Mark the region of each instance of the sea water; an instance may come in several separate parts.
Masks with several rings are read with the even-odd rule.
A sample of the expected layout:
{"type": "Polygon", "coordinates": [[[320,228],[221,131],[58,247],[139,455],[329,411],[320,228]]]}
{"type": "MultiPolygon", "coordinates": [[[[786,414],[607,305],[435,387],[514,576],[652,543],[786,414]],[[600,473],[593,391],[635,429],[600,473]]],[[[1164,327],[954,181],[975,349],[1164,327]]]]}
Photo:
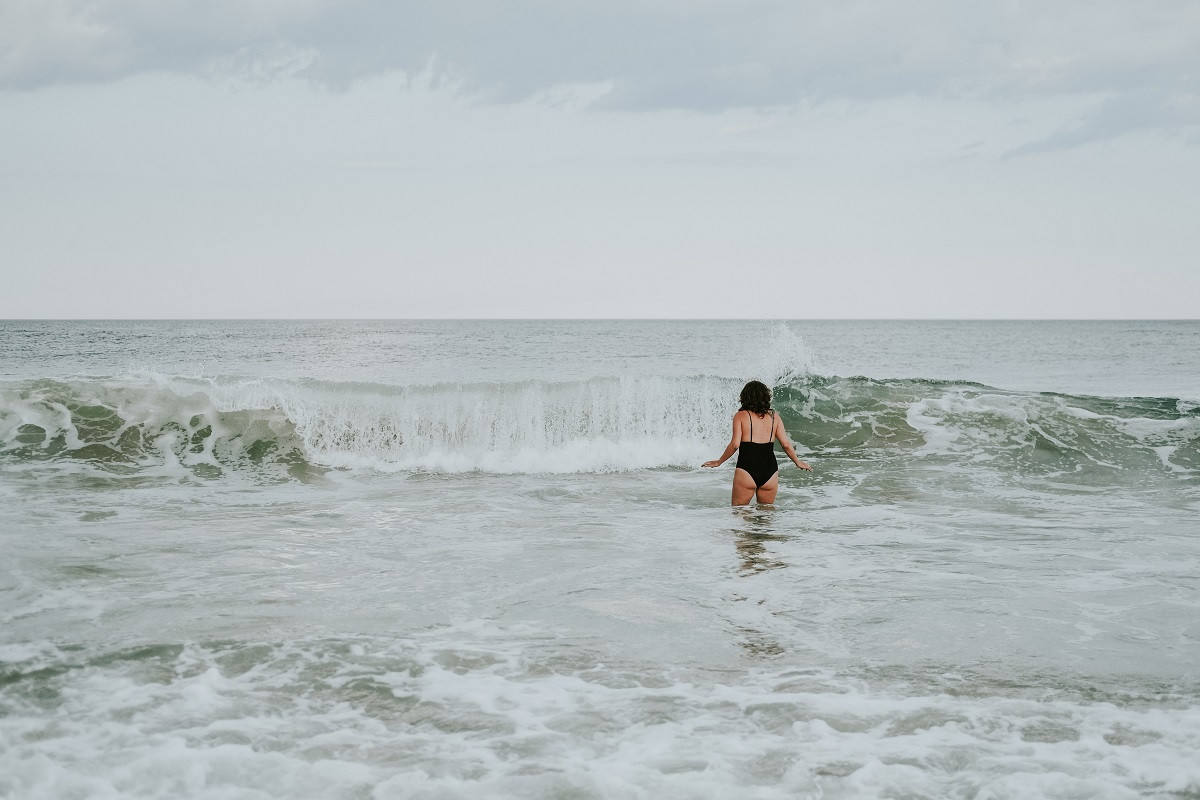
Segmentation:
{"type": "Polygon", "coordinates": [[[1200,322],[32,322],[0,321],[0,796],[12,798],[1197,798],[1200,785],[1200,322]],[[812,474],[784,459],[774,507],[729,508],[732,467],[699,469],[727,444],[739,388],[752,377],[774,386],[774,403],[812,474]]]}

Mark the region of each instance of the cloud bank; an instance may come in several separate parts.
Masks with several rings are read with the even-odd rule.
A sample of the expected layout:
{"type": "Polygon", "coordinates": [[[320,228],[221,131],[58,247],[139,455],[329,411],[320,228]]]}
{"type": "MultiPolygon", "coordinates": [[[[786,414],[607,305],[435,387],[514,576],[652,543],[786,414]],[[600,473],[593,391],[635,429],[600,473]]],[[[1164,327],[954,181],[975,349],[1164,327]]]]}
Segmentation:
{"type": "Polygon", "coordinates": [[[1200,171],[1200,6],[1195,0],[953,3],[939,0],[806,2],[451,0],[418,4],[404,0],[0,0],[0,267],[9,279],[0,314],[72,316],[796,316],[1153,317],[1194,315],[1200,171]],[[744,285],[751,272],[777,290],[762,295],[744,285]]]}
{"type": "Polygon", "coordinates": [[[418,3],[383,0],[92,0],[0,0],[0,89],[30,90],[62,83],[106,82],[145,72],[167,72],[260,81],[289,76],[336,89],[382,73],[403,72],[494,103],[560,97],[564,86],[603,87],[588,98],[591,107],[627,111],[682,109],[700,111],[798,106],[832,100],[860,102],[907,96],[981,100],[1061,95],[1094,95],[1096,104],[1089,116],[1023,152],[1055,149],[1145,128],[1173,130],[1200,124],[1200,4],[1190,0],[1138,3],[1119,0],[964,3],[954,0],[799,2],[626,1],[470,0],[418,3]]]}

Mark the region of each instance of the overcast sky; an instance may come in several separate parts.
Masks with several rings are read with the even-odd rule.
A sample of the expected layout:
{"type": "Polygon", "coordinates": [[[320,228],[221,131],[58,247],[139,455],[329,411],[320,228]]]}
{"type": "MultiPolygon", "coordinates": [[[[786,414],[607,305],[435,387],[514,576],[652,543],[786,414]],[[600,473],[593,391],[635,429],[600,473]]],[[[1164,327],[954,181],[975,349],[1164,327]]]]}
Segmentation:
{"type": "Polygon", "coordinates": [[[554,0],[399,2],[392,0],[0,0],[0,317],[1146,317],[1200,317],[1200,3],[1193,0],[883,1],[554,0]]]}

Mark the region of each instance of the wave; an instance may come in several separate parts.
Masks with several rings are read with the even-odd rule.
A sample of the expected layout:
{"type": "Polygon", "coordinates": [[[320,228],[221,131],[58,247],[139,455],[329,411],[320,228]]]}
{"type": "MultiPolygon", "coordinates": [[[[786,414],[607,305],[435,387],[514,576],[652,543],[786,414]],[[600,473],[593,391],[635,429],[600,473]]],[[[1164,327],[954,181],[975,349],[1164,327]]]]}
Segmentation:
{"type": "MultiPolygon", "coordinates": [[[[741,380],[706,376],[597,378],[571,382],[460,383],[413,386],[295,380],[225,380],[184,378],[145,373],[117,378],[25,381],[0,385],[0,458],[9,465],[73,464],[120,474],[182,469],[210,479],[235,469],[300,477],[327,469],[516,473],[587,473],[666,467],[691,467],[719,453],[727,438],[741,380]]],[[[1186,474],[1200,473],[1200,404],[1169,398],[1109,398],[1007,391],[972,383],[916,379],[879,380],[792,374],[775,387],[775,403],[801,452],[837,459],[924,459],[936,463],[973,464],[1040,474],[1140,470],[1186,474]]]]}
{"type": "Polygon", "coordinates": [[[975,383],[919,379],[876,380],[861,378],[814,378],[776,388],[776,401],[796,439],[820,453],[880,457],[891,453],[903,459],[922,459],[934,463],[974,464],[1040,475],[1055,473],[1171,472],[1182,474],[1200,472],[1200,404],[1176,398],[1154,397],[1111,398],[1063,394],[1007,391],[975,383]]]}

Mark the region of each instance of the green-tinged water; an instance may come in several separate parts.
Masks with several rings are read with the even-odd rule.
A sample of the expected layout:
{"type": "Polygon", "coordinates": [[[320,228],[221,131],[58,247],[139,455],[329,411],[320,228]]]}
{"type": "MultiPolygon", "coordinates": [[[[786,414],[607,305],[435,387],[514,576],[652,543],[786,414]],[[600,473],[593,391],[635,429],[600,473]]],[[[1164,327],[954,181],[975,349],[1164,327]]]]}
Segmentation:
{"type": "Polygon", "coordinates": [[[740,797],[1187,798],[1200,790],[1200,323],[789,323],[0,322],[0,664],[0,797],[740,797]],[[775,507],[729,509],[730,468],[700,470],[726,443],[739,387],[750,377],[771,382],[777,407],[813,474],[783,464],[775,507]]]}

